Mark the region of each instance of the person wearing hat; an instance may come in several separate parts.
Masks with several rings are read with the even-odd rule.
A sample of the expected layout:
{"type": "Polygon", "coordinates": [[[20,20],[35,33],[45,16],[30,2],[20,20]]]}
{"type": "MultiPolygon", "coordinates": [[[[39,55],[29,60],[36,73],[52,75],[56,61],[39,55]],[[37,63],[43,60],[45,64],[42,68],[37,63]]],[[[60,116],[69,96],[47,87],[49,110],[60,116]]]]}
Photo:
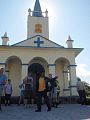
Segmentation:
{"type": "Polygon", "coordinates": [[[1,107],[1,100],[3,89],[7,79],[6,75],[4,73],[4,68],[0,68],[0,112],[2,110],[1,107]]]}

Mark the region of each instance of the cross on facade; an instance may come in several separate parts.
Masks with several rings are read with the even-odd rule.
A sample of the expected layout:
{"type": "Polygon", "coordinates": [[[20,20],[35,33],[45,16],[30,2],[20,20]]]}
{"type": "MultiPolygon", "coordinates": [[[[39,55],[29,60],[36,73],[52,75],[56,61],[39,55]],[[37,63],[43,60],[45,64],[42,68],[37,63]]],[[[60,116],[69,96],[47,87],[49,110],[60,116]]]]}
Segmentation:
{"type": "Polygon", "coordinates": [[[38,37],[36,42],[35,40],[34,43],[37,43],[37,47],[40,47],[40,44],[44,44],[44,41],[40,41],[40,37],[38,37]]]}

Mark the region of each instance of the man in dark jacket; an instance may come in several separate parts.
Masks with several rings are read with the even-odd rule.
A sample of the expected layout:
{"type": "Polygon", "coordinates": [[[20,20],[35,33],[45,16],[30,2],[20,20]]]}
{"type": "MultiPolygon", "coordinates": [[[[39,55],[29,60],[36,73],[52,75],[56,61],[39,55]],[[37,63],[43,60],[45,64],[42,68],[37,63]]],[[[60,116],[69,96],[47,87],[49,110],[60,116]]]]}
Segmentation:
{"type": "Polygon", "coordinates": [[[36,112],[41,112],[42,96],[43,97],[44,97],[45,102],[48,108],[47,112],[48,111],[51,111],[51,108],[49,100],[47,94],[48,84],[48,80],[46,79],[44,74],[46,73],[42,72],[41,75],[37,81],[36,85],[37,97],[37,108],[36,112]]]}
{"type": "Polygon", "coordinates": [[[58,103],[57,102],[57,80],[55,80],[59,77],[55,76],[53,79],[52,74],[49,74],[48,82],[49,81],[51,85],[51,90],[49,91],[49,95],[51,106],[56,107],[57,107],[58,103]]]}

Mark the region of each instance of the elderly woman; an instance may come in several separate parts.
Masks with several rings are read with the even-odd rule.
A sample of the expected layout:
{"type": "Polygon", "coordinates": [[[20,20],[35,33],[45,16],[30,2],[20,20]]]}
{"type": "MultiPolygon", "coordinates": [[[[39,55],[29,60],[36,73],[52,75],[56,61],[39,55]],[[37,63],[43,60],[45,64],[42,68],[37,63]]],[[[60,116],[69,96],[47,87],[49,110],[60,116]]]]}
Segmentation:
{"type": "Polygon", "coordinates": [[[82,105],[85,104],[86,104],[86,98],[85,85],[81,80],[80,78],[77,78],[77,85],[76,86],[78,94],[79,94],[80,102],[82,105]]]}

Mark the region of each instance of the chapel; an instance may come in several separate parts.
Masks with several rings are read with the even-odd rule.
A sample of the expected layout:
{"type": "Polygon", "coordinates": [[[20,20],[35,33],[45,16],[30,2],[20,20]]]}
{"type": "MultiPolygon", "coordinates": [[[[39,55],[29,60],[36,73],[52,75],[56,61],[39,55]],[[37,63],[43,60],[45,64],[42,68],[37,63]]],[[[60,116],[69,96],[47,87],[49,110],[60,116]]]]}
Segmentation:
{"type": "MultiPolygon", "coordinates": [[[[13,95],[11,96],[17,96],[20,94],[19,91],[19,85],[22,81],[24,77],[28,75],[29,72],[32,72],[32,74],[34,81],[34,86],[35,88],[37,78],[39,74],[43,71],[45,72],[45,76],[48,76],[48,74],[52,74],[53,77],[58,76],[58,80],[60,88],[60,96],[63,97],[76,96],[78,95],[76,89],[77,76],[76,73],[76,65],[77,67],[75,60],[76,58],[80,53],[83,49],[84,48],[74,48],[73,45],[73,41],[69,35],[68,38],[66,41],[66,46],[68,47],[65,47],[54,42],[49,38],[49,20],[48,11],[47,9],[44,13],[41,8],[40,1],[38,0],[35,1],[34,9],[32,11],[30,8],[28,9],[27,24],[27,38],[17,43],[11,44],[13,45],[8,45],[9,37],[8,38],[6,31],[2,39],[2,45],[0,45],[0,67],[4,67],[5,69],[5,73],[9,79],[10,78],[12,80],[13,90],[13,95]]],[[[58,33],[53,33],[56,34],[58,33]]]]}

